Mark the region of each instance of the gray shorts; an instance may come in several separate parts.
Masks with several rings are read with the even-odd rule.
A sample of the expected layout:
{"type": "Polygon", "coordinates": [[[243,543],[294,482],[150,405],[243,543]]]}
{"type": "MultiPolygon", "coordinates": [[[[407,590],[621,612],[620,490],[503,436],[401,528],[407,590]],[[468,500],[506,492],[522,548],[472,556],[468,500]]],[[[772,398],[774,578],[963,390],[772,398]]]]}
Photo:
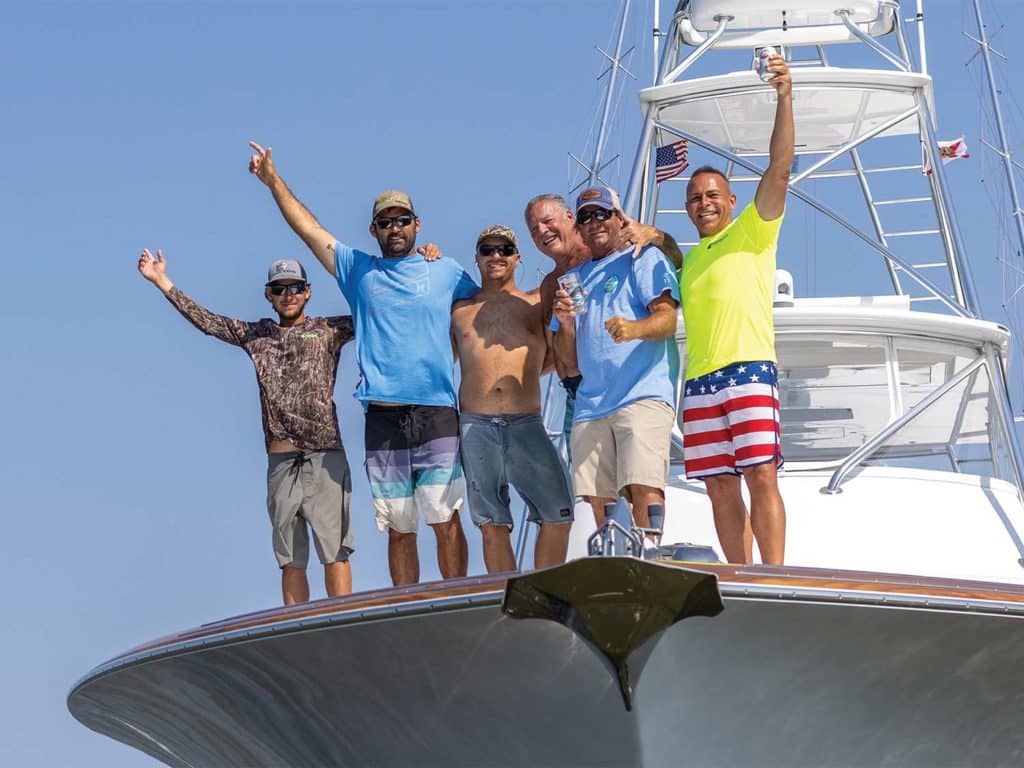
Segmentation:
{"type": "Polygon", "coordinates": [[[545,523],[572,523],[574,505],[565,467],[558,453],[548,436],[539,415],[532,413],[495,416],[467,413],[460,413],[462,463],[467,482],[467,495],[471,517],[477,525],[494,524],[512,527],[513,520],[510,508],[509,485],[513,486],[529,506],[529,521],[545,523]]]}
{"type": "Polygon", "coordinates": [[[273,453],[268,455],[267,494],[268,511],[273,525],[273,548],[280,567],[306,568],[309,555],[309,539],[306,523],[312,528],[316,550],[321,563],[326,564],[347,560],[355,548],[350,525],[351,480],[345,451],[338,450],[273,453]]]}

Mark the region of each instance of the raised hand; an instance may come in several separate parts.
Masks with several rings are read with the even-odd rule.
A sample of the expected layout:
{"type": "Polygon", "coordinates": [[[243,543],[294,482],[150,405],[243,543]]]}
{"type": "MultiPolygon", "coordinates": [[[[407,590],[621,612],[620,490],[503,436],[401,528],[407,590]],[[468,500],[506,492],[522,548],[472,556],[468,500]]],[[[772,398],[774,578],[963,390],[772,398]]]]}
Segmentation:
{"type": "Polygon", "coordinates": [[[276,170],[273,163],[270,146],[265,149],[255,142],[250,140],[249,145],[254,151],[249,163],[249,171],[255,175],[265,184],[269,185],[276,176],[276,170]]]}
{"type": "Polygon", "coordinates": [[[442,257],[442,253],[439,247],[433,243],[428,243],[417,248],[416,252],[423,255],[424,259],[429,262],[438,260],[442,257]]]}
{"type": "Polygon", "coordinates": [[[773,77],[767,81],[769,85],[775,88],[779,95],[787,95],[791,92],[792,80],[792,76],[784,57],[777,53],[769,57],[767,68],[770,72],[775,73],[773,77]]]}
{"type": "Polygon", "coordinates": [[[163,291],[169,290],[173,285],[166,274],[166,261],[160,249],[158,249],[155,257],[148,249],[144,249],[141,254],[138,261],[138,271],[145,279],[151,282],[163,291]]]}

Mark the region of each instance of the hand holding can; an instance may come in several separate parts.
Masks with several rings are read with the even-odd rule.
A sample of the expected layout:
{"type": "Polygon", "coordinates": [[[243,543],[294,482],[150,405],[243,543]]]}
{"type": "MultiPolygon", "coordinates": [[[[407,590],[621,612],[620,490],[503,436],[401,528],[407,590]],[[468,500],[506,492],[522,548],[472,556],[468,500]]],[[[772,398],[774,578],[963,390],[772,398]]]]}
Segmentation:
{"type": "Polygon", "coordinates": [[[771,57],[779,54],[779,50],[772,46],[766,46],[755,50],[755,68],[760,78],[764,82],[769,82],[776,74],[769,69],[771,57]]]}
{"type": "Polygon", "coordinates": [[[586,295],[583,290],[579,277],[576,273],[569,273],[558,277],[557,281],[560,288],[568,294],[572,302],[572,307],[575,314],[583,314],[586,310],[586,295]]]}

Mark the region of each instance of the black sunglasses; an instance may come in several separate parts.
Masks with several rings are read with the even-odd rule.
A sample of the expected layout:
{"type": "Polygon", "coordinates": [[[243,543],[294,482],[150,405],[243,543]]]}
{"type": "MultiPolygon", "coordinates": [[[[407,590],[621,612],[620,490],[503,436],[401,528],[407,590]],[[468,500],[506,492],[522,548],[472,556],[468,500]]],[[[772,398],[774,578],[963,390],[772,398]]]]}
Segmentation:
{"type": "Polygon", "coordinates": [[[268,285],[270,293],[275,296],[288,295],[297,295],[305,292],[308,283],[302,282],[291,283],[286,285],[273,283],[268,285]]]}
{"type": "Polygon", "coordinates": [[[509,244],[498,245],[488,244],[478,245],[478,253],[484,257],[489,257],[496,252],[499,252],[506,257],[515,254],[517,250],[516,246],[509,244]]]}
{"type": "Polygon", "coordinates": [[[393,217],[379,217],[374,220],[376,227],[380,229],[387,230],[396,224],[400,227],[404,228],[412,224],[415,219],[413,215],[406,214],[393,217]]]}
{"type": "Polygon", "coordinates": [[[595,219],[600,222],[606,221],[612,217],[615,211],[604,209],[597,209],[590,211],[585,211],[577,215],[577,222],[581,225],[585,225],[595,219]]]}

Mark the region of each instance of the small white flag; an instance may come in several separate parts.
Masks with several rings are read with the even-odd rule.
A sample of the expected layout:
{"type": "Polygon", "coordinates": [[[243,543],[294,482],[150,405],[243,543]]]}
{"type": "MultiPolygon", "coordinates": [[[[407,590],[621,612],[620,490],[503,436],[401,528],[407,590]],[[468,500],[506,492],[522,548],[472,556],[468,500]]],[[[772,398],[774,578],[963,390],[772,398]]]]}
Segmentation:
{"type": "MultiPolygon", "coordinates": [[[[944,166],[953,160],[957,159],[970,157],[964,136],[962,135],[956,139],[949,141],[937,141],[938,152],[944,166]]],[[[922,143],[922,172],[926,175],[930,175],[932,171],[927,154],[924,150],[924,146],[922,143]]]]}

